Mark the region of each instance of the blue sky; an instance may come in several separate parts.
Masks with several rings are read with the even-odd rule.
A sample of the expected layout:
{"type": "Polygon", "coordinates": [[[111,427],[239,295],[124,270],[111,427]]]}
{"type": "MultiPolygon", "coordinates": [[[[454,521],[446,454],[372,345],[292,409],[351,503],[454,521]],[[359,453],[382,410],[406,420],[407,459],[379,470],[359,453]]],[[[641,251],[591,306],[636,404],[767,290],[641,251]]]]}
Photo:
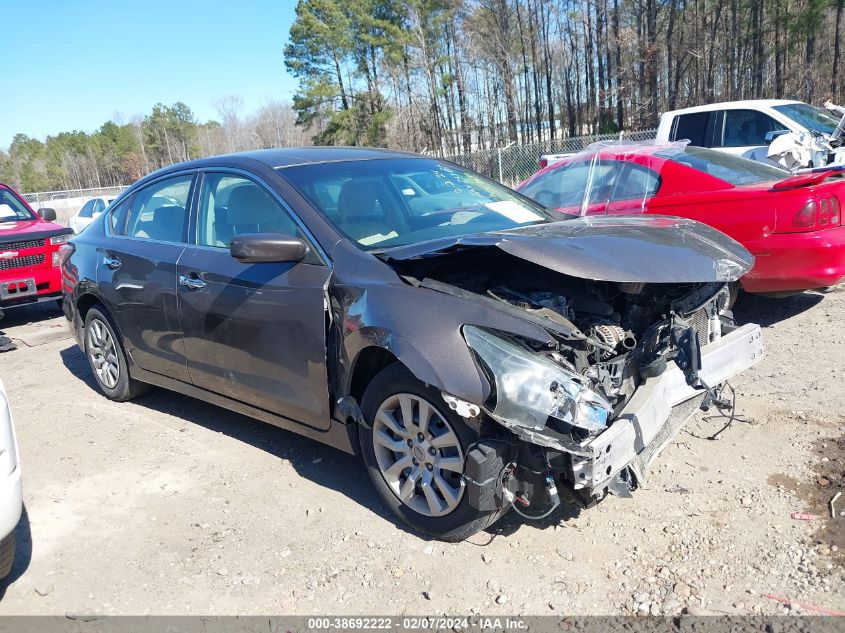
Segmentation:
{"type": "Polygon", "coordinates": [[[246,114],[270,100],[291,100],[298,82],[284,68],[283,51],[294,16],[295,0],[145,0],[141,2],[90,0],[0,0],[0,13],[4,27],[0,45],[0,75],[4,84],[0,94],[0,148],[6,149],[18,131],[37,138],[73,129],[91,132],[120,112],[126,119],[136,114],[148,114],[155,103],[186,102],[201,122],[217,116],[213,101],[229,94],[242,95],[246,114]]]}

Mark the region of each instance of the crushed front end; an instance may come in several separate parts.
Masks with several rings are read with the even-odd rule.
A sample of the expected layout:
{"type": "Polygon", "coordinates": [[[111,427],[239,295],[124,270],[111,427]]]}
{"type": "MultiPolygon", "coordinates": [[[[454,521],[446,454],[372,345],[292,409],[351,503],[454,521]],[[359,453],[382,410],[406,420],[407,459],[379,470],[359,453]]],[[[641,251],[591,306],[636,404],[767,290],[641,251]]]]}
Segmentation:
{"type": "MultiPolygon", "coordinates": [[[[558,486],[564,486],[586,505],[610,493],[625,496],[646,481],[648,467],[696,409],[732,411],[733,403],[721,386],[762,358],[761,330],[757,324],[736,326],[730,311],[731,289],[725,282],[662,284],[595,282],[535,271],[532,276],[523,271],[510,279],[499,278],[484,290],[484,301],[522,310],[531,321],[544,324],[557,343],[543,345],[505,333],[466,324],[463,335],[491,389],[491,396],[479,407],[444,394],[447,404],[477,425],[481,439],[469,453],[464,479],[472,505],[484,511],[510,504],[528,518],[546,517],[558,504],[558,486]]],[[[461,280],[450,279],[450,284],[428,279],[422,285],[444,292],[462,293],[461,280]]]]}
{"type": "Polygon", "coordinates": [[[494,511],[509,505],[529,518],[543,518],[557,507],[563,488],[587,505],[609,493],[626,495],[645,482],[648,467],[696,409],[733,411],[732,390],[723,385],[762,358],[761,333],[758,325],[736,326],[731,311],[738,279],[753,267],[753,257],[739,244],[711,228],[689,220],[659,216],[608,216],[573,220],[463,238],[450,244],[425,245],[387,254],[385,258],[407,284],[453,297],[452,307],[472,306],[462,327],[463,338],[487,391],[468,399],[442,387],[444,401],[477,432],[478,439],[468,451],[463,479],[471,505],[482,511],[494,511]],[[501,313],[532,325],[520,334],[496,328],[490,314],[501,313]]]}

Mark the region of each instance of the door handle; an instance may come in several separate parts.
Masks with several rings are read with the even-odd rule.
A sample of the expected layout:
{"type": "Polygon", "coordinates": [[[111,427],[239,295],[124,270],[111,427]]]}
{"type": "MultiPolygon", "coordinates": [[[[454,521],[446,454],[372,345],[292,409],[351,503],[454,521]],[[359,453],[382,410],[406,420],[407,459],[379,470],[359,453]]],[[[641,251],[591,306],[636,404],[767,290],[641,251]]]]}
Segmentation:
{"type": "Polygon", "coordinates": [[[198,290],[202,289],[206,287],[206,282],[199,278],[186,275],[179,275],[179,284],[186,287],[191,290],[198,290]]]}
{"type": "Polygon", "coordinates": [[[103,264],[110,269],[115,270],[120,268],[122,262],[119,259],[107,256],[103,257],[103,264]]]}

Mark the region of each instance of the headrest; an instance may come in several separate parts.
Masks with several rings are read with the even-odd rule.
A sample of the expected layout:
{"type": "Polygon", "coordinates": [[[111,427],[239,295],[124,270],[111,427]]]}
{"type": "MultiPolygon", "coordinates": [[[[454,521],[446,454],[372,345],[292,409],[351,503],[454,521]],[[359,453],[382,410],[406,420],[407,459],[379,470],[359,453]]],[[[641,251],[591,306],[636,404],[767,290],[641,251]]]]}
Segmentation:
{"type": "Polygon", "coordinates": [[[157,225],[171,225],[175,223],[183,223],[185,210],[179,206],[171,204],[167,204],[154,209],[153,214],[153,222],[157,225]]]}
{"type": "Polygon", "coordinates": [[[341,189],[338,200],[338,211],[342,220],[350,220],[360,216],[366,216],[374,213],[377,199],[374,183],[363,180],[350,180],[345,182],[341,189]]]}
{"type": "Polygon", "coordinates": [[[237,187],[231,191],[228,199],[227,210],[228,221],[232,226],[259,224],[271,222],[278,219],[280,212],[279,208],[269,195],[256,185],[246,184],[237,187]]]}
{"type": "Polygon", "coordinates": [[[184,221],[186,212],[184,208],[180,206],[171,204],[167,204],[154,209],[153,214],[153,221],[146,231],[149,238],[173,241],[183,239],[184,235],[184,221]]]}

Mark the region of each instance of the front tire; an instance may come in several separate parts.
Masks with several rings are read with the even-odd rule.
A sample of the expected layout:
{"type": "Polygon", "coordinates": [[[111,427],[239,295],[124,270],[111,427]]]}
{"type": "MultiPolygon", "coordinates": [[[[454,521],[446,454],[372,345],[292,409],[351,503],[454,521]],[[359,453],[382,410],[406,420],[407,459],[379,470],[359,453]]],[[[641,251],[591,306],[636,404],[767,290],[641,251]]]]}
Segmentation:
{"type": "Polygon", "coordinates": [[[373,484],[384,501],[399,518],[414,529],[446,541],[460,541],[487,527],[503,515],[505,510],[483,513],[470,505],[462,478],[467,449],[478,437],[459,416],[446,406],[439,392],[416,379],[403,365],[396,363],[382,370],[367,387],[362,402],[362,411],[369,427],[361,425],[359,437],[363,458],[373,484]]]}
{"type": "Polygon", "coordinates": [[[129,376],[127,358],[120,339],[117,335],[110,319],[97,307],[91,307],[86,315],[83,333],[84,350],[100,391],[109,399],[120,402],[131,400],[148,390],[149,386],[134,379],[129,376]]]}

